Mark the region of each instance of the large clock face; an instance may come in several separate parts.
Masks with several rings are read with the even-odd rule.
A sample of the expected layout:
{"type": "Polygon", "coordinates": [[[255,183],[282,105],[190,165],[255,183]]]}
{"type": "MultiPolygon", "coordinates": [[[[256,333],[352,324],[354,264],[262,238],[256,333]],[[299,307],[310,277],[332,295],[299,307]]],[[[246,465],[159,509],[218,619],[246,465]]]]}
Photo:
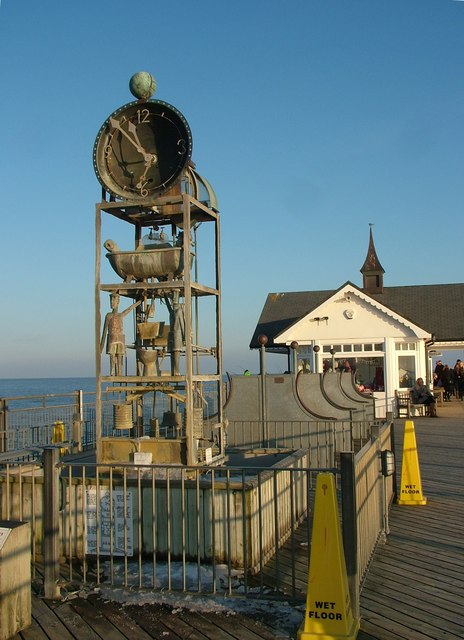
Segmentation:
{"type": "Polygon", "coordinates": [[[192,139],[189,126],[182,114],[169,104],[156,100],[131,102],[112,113],[103,124],[96,138],[93,155],[94,168],[98,179],[104,188],[113,195],[125,199],[144,199],[157,195],[173,186],[180,178],[192,152],[192,139]]]}

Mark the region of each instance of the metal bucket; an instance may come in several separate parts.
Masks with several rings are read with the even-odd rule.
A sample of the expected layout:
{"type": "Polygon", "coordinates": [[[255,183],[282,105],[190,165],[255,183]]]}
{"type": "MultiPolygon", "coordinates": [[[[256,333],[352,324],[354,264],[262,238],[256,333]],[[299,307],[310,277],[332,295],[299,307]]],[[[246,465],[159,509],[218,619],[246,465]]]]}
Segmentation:
{"type": "Polygon", "coordinates": [[[113,413],[114,429],[133,429],[132,407],[132,403],[125,403],[123,404],[117,404],[113,405],[113,413]]]}

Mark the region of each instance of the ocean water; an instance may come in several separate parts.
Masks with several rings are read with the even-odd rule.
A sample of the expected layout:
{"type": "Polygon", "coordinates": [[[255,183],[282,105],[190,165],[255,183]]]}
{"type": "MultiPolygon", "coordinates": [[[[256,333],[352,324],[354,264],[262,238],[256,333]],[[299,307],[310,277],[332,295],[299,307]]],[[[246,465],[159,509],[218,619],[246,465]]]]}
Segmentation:
{"type": "Polygon", "coordinates": [[[95,377],[78,377],[76,378],[29,378],[7,379],[0,379],[0,398],[8,398],[22,396],[29,396],[55,394],[64,394],[71,393],[78,390],[95,392],[95,377]]]}
{"type": "MultiPolygon", "coordinates": [[[[73,403],[73,396],[66,397],[62,394],[72,394],[76,391],[84,391],[84,403],[93,404],[95,400],[96,380],[94,376],[69,378],[36,378],[0,379],[0,398],[7,398],[9,409],[35,408],[43,406],[43,399],[46,395],[46,406],[53,406],[73,403]]],[[[163,411],[167,410],[167,399],[163,397],[157,400],[157,417],[162,417],[163,411]]],[[[217,404],[209,396],[208,385],[205,390],[210,412],[217,410],[217,404]]],[[[103,399],[111,401],[112,396],[103,399]]],[[[147,404],[147,411],[150,409],[147,404]]]]}

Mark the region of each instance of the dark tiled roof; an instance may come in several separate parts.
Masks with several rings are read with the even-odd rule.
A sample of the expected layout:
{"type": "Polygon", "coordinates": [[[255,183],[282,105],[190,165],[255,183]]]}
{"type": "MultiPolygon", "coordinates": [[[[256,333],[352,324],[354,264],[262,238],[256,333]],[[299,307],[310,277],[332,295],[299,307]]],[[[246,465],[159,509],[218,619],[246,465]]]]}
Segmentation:
{"type": "MultiPolygon", "coordinates": [[[[382,294],[371,294],[371,297],[398,314],[433,335],[436,341],[464,341],[464,284],[443,284],[441,285],[424,285],[393,287],[385,287],[382,294]]],[[[264,334],[269,338],[268,346],[272,346],[274,337],[319,306],[323,302],[334,294],[336,290],[319,291],[272,293],[268,296],[250,344],[250,348],[259,348],[258,336],[264,334]]]]}

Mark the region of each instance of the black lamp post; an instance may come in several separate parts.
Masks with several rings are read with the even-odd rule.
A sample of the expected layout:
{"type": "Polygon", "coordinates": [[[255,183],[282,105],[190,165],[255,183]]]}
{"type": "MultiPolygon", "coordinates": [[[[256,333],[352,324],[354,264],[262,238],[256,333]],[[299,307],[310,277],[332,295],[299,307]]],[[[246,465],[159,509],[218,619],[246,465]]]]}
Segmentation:
{"type": "Polygon", "coordinates": [[[332,357],[332,371],[335,371],[335,353],[336,353],[335,349],[331,348],[330,351],[330,353],[332,357]]]}
{"type": "Polygon", "coordinates": [[[299,346],[297,341],[292,341],[290,345],[290,346],[292,350],[292,357],[293,355],[292,362],[293,374],[295,375],[299,372],[297,371],[298,365],[298,346],[299,346]]]}
{"type": "Polygon", "coordinates": [[[258,341],[261,346],[260,349],[260,367],[261,389],[261,409],[262,431],[262,447],[265,448],[268,446],[267,429],[267,413],[266,380],[266,369],[265,358],[266,346],[268,342],[267,336],[261,333],[258,337],[258,341]]]}
{"type": "Polygon", "coordinates": [[[319,370],[318,363],[318,354],[320,350],[320,346],[316,345],[313,348],[314,356],[313,361],[314,359],[314,367],[315,373],[319,373],[318,368],[319,370]]]}

